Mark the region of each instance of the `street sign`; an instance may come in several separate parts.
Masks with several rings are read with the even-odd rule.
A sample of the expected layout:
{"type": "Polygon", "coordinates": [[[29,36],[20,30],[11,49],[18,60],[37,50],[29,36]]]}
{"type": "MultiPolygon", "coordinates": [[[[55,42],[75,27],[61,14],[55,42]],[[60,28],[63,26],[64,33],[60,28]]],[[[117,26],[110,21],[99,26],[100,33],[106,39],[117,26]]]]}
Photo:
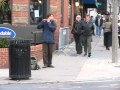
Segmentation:
{"type": "Polygon", "coordinates": [[[0,27],[0,37],[6,37],[15,38],[16,34],[12,29],[4,27],[0,27]]]}

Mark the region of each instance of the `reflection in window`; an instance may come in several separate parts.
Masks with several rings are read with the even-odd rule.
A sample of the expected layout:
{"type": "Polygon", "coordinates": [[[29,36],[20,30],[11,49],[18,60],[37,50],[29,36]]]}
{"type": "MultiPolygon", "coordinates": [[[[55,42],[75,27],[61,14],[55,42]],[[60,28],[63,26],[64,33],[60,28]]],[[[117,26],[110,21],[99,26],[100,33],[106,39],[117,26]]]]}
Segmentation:
{"type": "Polygon", "coordinates": [[[31,0],[30,3],[30,24],[36,24],[41,21],[43,16],[42,15],[42,0],[31,0]]]}
{"type": "Polygon", "coordinates": [[[11,23],[11,0],[0,0],[0,24],[7,23],[11,23]]]}

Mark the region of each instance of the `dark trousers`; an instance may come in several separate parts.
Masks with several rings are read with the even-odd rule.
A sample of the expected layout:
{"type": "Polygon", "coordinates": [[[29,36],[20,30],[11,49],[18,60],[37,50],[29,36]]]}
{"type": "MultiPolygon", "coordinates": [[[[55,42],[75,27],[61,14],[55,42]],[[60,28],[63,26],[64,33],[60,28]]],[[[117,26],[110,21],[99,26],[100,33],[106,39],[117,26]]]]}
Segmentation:
{"type": "Polygon", "coordinates": [[[112,32],[105,32],[104,35],[104,44],[106,47],[107,48],[111,46],[112,46],[112,32]]]}
{"type": "Polygon", "coordinates": [[[43,61],[44,65],[51,65],[52,63],[52,59],[53,47],[54,44],[46,43],[44,43],[43,46],[43,61]]]}
{"type": "Polygon", "coordinates": [[[120,37],[118,35],[118,39],[119,47],[120,49],[120,37]]]}
{"type": "Polygon", "coordinates": [[[86,55],[87,53],[90,54],[91,52],[91,48],[92,36],[84,36],[84,51],[86,55]]]}
{"type": "Polygon", "coordinates": [[[82,35],[74,35],[75,42],[75,46],[77,54],[81,54],[82,52],[82,37],[83,39],[82,35]]]}

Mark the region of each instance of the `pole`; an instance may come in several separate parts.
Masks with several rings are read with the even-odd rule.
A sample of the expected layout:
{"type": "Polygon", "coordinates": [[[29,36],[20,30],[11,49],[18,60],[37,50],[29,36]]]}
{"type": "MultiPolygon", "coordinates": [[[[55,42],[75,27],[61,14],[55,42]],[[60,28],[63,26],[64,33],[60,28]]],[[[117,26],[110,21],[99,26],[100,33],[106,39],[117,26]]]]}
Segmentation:
{"type": "Polygon", "coordinates": [[[118,23],[117,25],[118,21],[118,14],[117,16],[118,12],[118,0],[113,0],[113,12],[112,25],[112,63],[117,63],[118,61],[118,23]]]}
{"type": "Polygon", "coordinates": [[[111,3],[109,7],[110,9],[110,15],[111,13],[111,3]]]}

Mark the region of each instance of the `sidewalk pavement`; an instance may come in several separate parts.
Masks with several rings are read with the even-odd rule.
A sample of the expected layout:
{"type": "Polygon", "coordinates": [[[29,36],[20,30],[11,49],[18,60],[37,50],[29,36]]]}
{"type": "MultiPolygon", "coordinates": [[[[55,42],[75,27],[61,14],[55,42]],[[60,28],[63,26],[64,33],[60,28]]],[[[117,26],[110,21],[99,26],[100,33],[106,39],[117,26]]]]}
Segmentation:
{"type": "MultiPolygon", "coordinates": [[[[111,61],[112,55],[112,49],[107,51],[103,45],[103,37],[101,36],[102,37],[93,36],[92,49],[92,55],[89,59],[87,56],[79,55],[76,54],[74,45],[75,45],[74,43],[70,44],[70,46],[63,51],[68,54],[67,56],[63,53],[58,52],[58,53],[56,52],[53,57],[53,66],[54,64],[55,68],[42,68],[39,70],[32,70],[32,75],[30,79],[28,80],[10,80],[9,77],[9,69],[0,69],[0,84],[18,83],[47,83],[52,82],[50,83],[59,82],[84,82],[93,81],[110,80],[120,80],[120,62],[116,63],[112,63],[112,59],[111,61]]],[[[41,68],[43,65],[42,61],[38,63],[40,64],[41,68]]],[[[118,55],[120,55],[120,50],[118,47],[118,55]]],[[[120,56],[118,56],[118,61],[120,58],[120,56]]]]}

